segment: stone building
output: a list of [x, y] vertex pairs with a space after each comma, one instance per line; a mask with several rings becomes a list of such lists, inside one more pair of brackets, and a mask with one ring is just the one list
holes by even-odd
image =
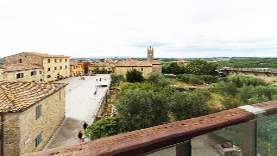
[[147, 79], [149, 75], [153, 73], [153, 72], [160, 73], [162, 72], [161, 66], [161, 62], [156, 60], [154, 60], [154, 49], [151, 48], [151, 45], [149, 49], [147, 49], [147, 61], [141, 61], [133, 59], [129, 59], [121, 61], [119, 61], [115, 64], [115, 68], [114, 73], [118, 74], [122, 74], [124, 75], [126, 74], [128, 70], [135, 69], [142, 72], [143, 73], [143, 77]]
[[35, 52], [23, 52], [21, 53], [5, 57], [5, 64], [6, 68], [4, 73], [4, 77], [5, 77], [7, 81], [13, 82], [15, 81], [20, 82], [24, 81], [49, 82], [54, 81], [62, 78], [69, 77], [70, 73], [70, 60], [69, 62], [70, 57], [69, 56], [59, 55], [53, 55], [43, 54]]
[[17, 156], [42, 150], [49, 141], [57, 129], [64, 119], [65, 115], [65, 88], [66, 84], [60, 83], [42, 83], [20, 82], [0, 82], [0, 118], [1, 122], [0, 131], [1, 132], [0, 139], [1, 149], [0, 147], [1, 156]]
[[147, 79], [149, 75], [153, 73], [153, 72], [160, 73], [162, 72], [161, 63], [160, 61], [154, 60], [154, 49], [151, 48], [151, 45], [149, 49], [147, 49], [147, 60], [145, 61], [141, 61], [134, 59], [129, 59], [121, 61], [114, 61], [116, 62], [111, 61], [107, 61], [99, 63], [94, 63], [89, 66], [89, 73], [94, 73], [92, 72], [96, 69], [100, 70], [103, 69], [110, 71], [110, 73], [114, 73], [119, 74], [126, 75], [127, 71], [130, 70], [135, 69], [142, 72], [143, 73], [143, 77]]
[[98, 73], [96, 72], [102, 70], [104, 70], [102, 69], [107, 70], [108, 73], [112, 73], [114, 71], [114, 67], [115, 65], [111, 63], [105, 62], [102, 62], [98, 63], [92, 63], [88, 68], [88, 74]]

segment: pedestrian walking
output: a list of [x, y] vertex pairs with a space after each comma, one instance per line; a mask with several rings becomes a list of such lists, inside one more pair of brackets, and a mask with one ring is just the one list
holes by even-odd
[[82, 135], [83, 136], [82, 130], [80, 130], [77, 135], [78, 140], [79, 138], [79, 143], [82, 143], [83, 141]]
[[86, 122], [84, 122], [83, 127], [83, 128], [85, 132], [88, 125]]

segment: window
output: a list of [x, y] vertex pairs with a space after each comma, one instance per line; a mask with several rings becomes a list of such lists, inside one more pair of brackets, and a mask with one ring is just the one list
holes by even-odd
[[141, 71], [143, 71], [143, 68], [141, 68]]
[[24, 74], [22, 73], [18, 73], [16, 76], [17, 79], [23, 78], [24, 76]]
[[65, 59], [65, 62], [67, 62], [67, 59]]
[[42, 71], [39, 71], [40, 74], [42, 74]]
[[19, 63], [22, 63], [22, 59], [19, 59]]
[[50, 60], [50, 59], [48, 59], [48, 63], [52, 62]]
[[41, 109], [42, 105], [38, 105], [36, 108], [36, 119], [38, 119], [41, 115]]
[[57, 62], [57, 59], [55, 59], [55, 62]]
[[40, 133], [35, 140], [35, 144], [36, 148], [41, 142], [42, 140], [42, 135]]
[[67, 66], [64, 67], [67, 68]]
[[60, 69], [62, 69], [62, 66], [60, 66]]
[[53, 68], [56, 70], [57, 70], [57, 67]]
[[36, 75], [36, 71], [32, 71], [31, 74], [31, 76]]
[[59, 62], [62, 62], [62, 59], [59, 59]]
[[47, 75], [47, 78], [51, 78], [51, 75]]
[[50, 68], [48, 68], [48, 71], [50, 71]]

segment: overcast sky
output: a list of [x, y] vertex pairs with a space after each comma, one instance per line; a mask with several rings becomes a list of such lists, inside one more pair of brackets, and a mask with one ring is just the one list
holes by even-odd
[[52, 54], [61, 54], [76, 57], [103, 56], [117, 56], [146, 57], [147, 48], [150, 46], [154, 47], [154, 57], [181, 57], [185, 58], [206, 57], [230, 57], [234, 56], [255, 57], [277, 57], [277, 0], [232, 0], [0, 0], [0, 58], [21, 52], [38, 52]]

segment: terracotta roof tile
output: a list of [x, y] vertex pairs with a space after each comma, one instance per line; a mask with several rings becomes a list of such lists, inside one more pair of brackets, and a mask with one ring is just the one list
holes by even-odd
[[129, 60], [119, 61], [116, 63], [117, 68], [118, 67], [122, 67], [126, 66], [127, 68], [127, 66], [132, 67], [139, 67], [146, 66], [151, 67], [152, 65], [153, 64], [149, 61], [140, 61], [133, 59], [127, 59]]
[[42, 69], [44, 68], [38, 65], [27, 65], [21, 66], [17, 64], [18, 65], [12, 65], [6, 66], [5, 72], [6, 70], [6, 72], [15, 71], [20, 71], [24, 70], [37, 69]]
[[22, 52], [25, 53], [33, 55], [40, 56], [46, 58], [67, 58], [70, 56], [60, 55], [54, 55], [44, 54], [36, 52]]
[[15, 82], [8, 82], [0, 81], [0, 112], [17, 112], [30, 106], [34, 104], [48, 96], [59, 90], [67, 85], [68, 84], [62, 83], [35, 83], [23, 82], [19, 83]]

